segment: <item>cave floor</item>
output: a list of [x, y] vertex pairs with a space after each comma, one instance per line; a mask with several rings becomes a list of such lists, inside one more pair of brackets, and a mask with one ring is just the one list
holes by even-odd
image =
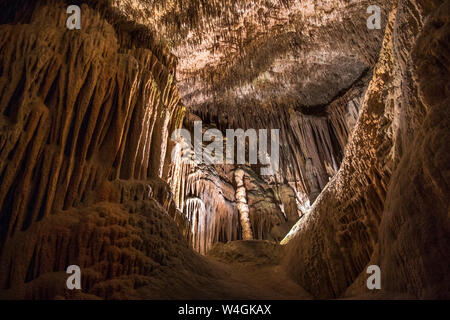
[[285, 272], [278, 259], [281, 253], [282, 247], [276, 243], [265, 241], [235, 241], [225, 244], [218, 244], [205, 256], [201, 256], [202, 261], [212, 271], [201, 276], [193, 274], [173, 278], [167, 285], [167, 278], [161, 285], [159, 290], [155, 290], [159, 285], [154, 282], [148, 292], [143, 288], [140, 292], [141, 297], [147, 299], [252, 299], [283, 300], [312, 299], [311, 295], [300, 286]]
[[212, 264], [217, 264], [217, 266], [226, 272], [227, 278], [220, 281], [224, 286], [228, 290], [223, 292], [227, 295], [221, 298], [244, 299], [255, 299], [282, 300], [311, 299], [312, 297], [300, 286], [291, 279], [287, 275], [280, 265], [256, 265], [237, 263], [226, 263], [210, 258]]

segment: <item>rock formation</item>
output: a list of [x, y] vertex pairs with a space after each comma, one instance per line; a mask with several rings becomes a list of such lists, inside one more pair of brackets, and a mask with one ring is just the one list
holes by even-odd
[[[0, 298], [54, 299], [207, 298], [448, 298], [450, 290], [449, 155], [449, 120], [450, 0], [347, 1], [245, 0], [132, 0], [37, 1], [0, 0]], [[279, 131], [279, 171], [265, 176], [263, 164], [250, 161], [212, 164], [195, 161], [195, 153], [186, 155], [178, 148], [190, 140], [172, 135], [176, 129], [185, 129], [193, 143], [196, 121], [203, 124], [201, 135], [213, 131], [224, 137], [213, 142], [227, 144], [226, 129]], [[83, 273], [82, 291], [69, 291], [65, 285], [68, 265], [79, 265]], [[367, 266], [380, 265], [383, 289], [375, 292], [366, 289]], [[67, 30], [67, 5], [80, 5], [82, 14], [81, 30]], [[381, 29], [370, 30], [366, 24], [368, 6], [377, 4], [381, 11]], [[208, 152], [208, 141], [202, 140], [195, 151]], [[252, 147], [250, 137], [245, 144], [246, 155]], [[226, 152], [213, 156], [226, 159]]]
[[379, 265], [382, 271], [382, 282], [391, 296], [409, 296], [419, 298], [448, 298], [450, 281], [448, 273], [449, 249], [449, 226], [448, 173], [449, 153], [443, 146], [449, 142], [448, 118], [443, 115], [449, 104], [448, 86], [449, 70], [445, 65], [449, 55], [449, 2], [429, 1], [425, 3], [400, 1], [391, 13], [380, 56], [362, 104], [362, 111], [346, 150], [344, 160], [338, 173], [327, 186], [307, 215], [299, 221], [285, 240], [290, 249], [285, 262], [292, 273], [309, 292], [318, 297], [338, 297], [344, 295], [368, 294], [364, 284], [366, 265]]
[[[150, 274], [157, 265], [161, 266], [174, 257], [168, 251], [188, 249], [167, 215], [166, 210], [175, 216], [176, 210], [168, 188], [162, 180], [169, 131], [180, 125], [182, 110], [174, 77], [174, 57], [164, 51], [145, 30], [124, 31], [127, 22], [103, 10], [103, 17], [92, 7], [83, 4], [83, 29], [72, 33], [64, 28], [67, 17], [64, 2], [50, 2], [24, 6], [24, 16], [15, 17], [10, 14], [4, 15], [1, 35], [1, 112], [2, 118], [0, 167], [1, 177], [0, 205], [1, 209], [1, 289], [18, 288], [25, 297], [53, 297], [53, 287], [39, 288], [39, 282], [51, 279], [53, 273], [65, 270], [66, 264], [75, 264], [87, 269], [83, 284], [88, 292], [104, 297], [120, 296], [113, 282], [94, 287], [99, 281], [132, 274], [125, 286], [145, 285], [146, 280], [138, 275]], [[35, 279], [39, 279], [31, 292], [24, 289]]]

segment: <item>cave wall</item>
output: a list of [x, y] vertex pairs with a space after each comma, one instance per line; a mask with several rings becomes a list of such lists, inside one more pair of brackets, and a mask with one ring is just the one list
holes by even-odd
[[324, 190], [308, 213], [298, 222], [284, 241], [289, 251], [285, 262], [293, 277], [316, 297], [325, 298], [348, 296], [371, 296], [365, 285], [367, 265], [376, 264], [381, 268], [383, 297], [448, 298], [450, 281], [448, 277], [449, 243], [448, 196], [448, 168], [449, 152], [443, 146], [448, 143], [448, 105], [449, 94], [447, 81], [449, 77], [447, 65], [449, 55], [448, 38], [450, 28], [448, 23], [449, 1], [400, 1], [391, 13], [380, 56], [362, 104], [362, 110], [346, 151], [340, 170]]
[[[183, 213], [188, 222], [187, 238], [194, 249], [203, 254], [207, 253], [215, 243], [239, 240], [244, 238], [243, 226], [241, 222], [240, 202], [248, 207], [248, 215], [252, 239], [280, 241], [302, 213], [297, 204], [298, 200], [292, 187], [287, 184], [274, 185], [262, 179], [257, 168], [253, 168], [248, 163], [244, 165], [195, 163], [193, 157], [187, 161], [182, 161], [182, 150], [178, 151], [171, 166], [172, 177], [169, 181], [178, 210]], [[201, 119], [188, 113], [184, 120], [184, 126], [192, 131], [193, 122]], [[236, 176], [237, 171], [242, 171], [241, 183], [237, 183]], [[209, 126], [203, 128], [203, 131], [215, 127]], [[202, 147], [203, 151], [208, 144], [203, 142]], [[239, 192], [244, 192], [244, 196], [238, 196]], [[243, 191], [238, 191], [239, 187]]]
[[[2, 190], [0, 194], [3, 224], [12, 228], [3, 232], [4, 238], [15, 232], [13, 228], [24, 229], [35, 221], [44, 218], [52, 210], [66, 209], [83, 201], [89, 191], [96, 188], [106, 180], [161, 178], [164, 164], [169, 122], [179, 103], [172, 66], [163, 62], [149, 48], [121, 48], [113, 28], [86, 7], [84, 29], [72, 33], [61, 27], [67, 17], [61, 6], [56, 10], [47, 5], [35, 10], [29, 24], [3, 26], [2, 53], [2, 115], [4, 119], [2, 137]], [[53, 18], [43, 24], [45, 15]], [[160, 153], [154, 148], [161, 148]]]
[[[398, 292], [409, 292], [419, 298], [435, 298], [448, 299], [450, 295], [450, 280], [448, 270], [450, 258], [449, 185], [450, 179], [450, 157], [448, 146], [450, 141], [448, 112], [450, 104], [450, 93], [448, 80], [450, 76], [448, 65], [450, 54], [449, 42], [450, 36], [450, 1], [428, 1], [417, 5], [419, 13], [408, 15], [407, 10], [412, 6], [406, 2], [402, 2], [403, 10], [397, 24], [410, 23], [418, 17], [426, 17], [422, 29], [411, 48], [411, 55], [405, 60], [401, 70], [406, 79], [404, 85], [410, 84], [416, 92], [415, 103], [403, 105], [410, 115], [418, 115], [413, 122], [400, 122], [400, 130], [405, 131], [401, 144], [403, 153], [388, 190], [382, 221], [380, 225], [379, 263], [386, 271], [382, 279], [386, 285], [387, 289]], [[398, 33], [398, 51], [405, 35], [403, 31]]]
[[193, 267], [208, 274], [184, 240], [185, 220], [176, 209], [167, 180], [166, 153], [170, 153], [168, 134], [181, 125], [184, 109], [180, 102], [174, 74], [176, 60], [148, 29], [126, 19], [106, 3], [85, 1], [82, 5], [82, 29], [70, 31], [66, 27], [67, 3], [63, 1], [41, 1], [32, 5], [25, 1], [2, 1], [0, 43], [0, 209], [0, 296], [4, 298], [50, 298], [74, 295], [65, 288], [65, 268], [72, 263], [83, 269], [83, 293], [85, 297], [120, 298], [134, 296], [136, 289], [152, 283], [153, 288], [146, 296], [157, 295], [162, 286], [154, 281], [159, 277], [179, 278], [185, 267], [180, 267], [178, 276], [168, 267], [186, 263], [187, 268]]
[[[305, 1], [300, 4], [293, 1], [256, 1], [250, 5], [244, 1], [213, 1], [209, 2], [189, 1], [161, 2], [155, 1], [114, 1], [113, 5], [130, 18], [158, 31], [170, 45], [178, 58], [177, 75], [181, 99], [187, 107], [187, 118], [194, 117], [207, 126], [219, 129], [224, 133], [226, 129], [280, 129], [280, 171], [272, 177], [260, 176], [260, 167], [246, 165], [246, 177], [249, 199], [250, 220], [257, 239], [280, 240], [288, 230], [287, 226], [304, 214], [339, 168], [349, 137], [359, 116], [360, 106], [381, 47], [383, 31], [368, 31], [366, 25], [366, 11], [369, 1], [333, 1], [325, 4], [317, 1]], [[242, 231], [235, 197], [236, 187], [233, 183], [233, 167], [182, 166], [173, 162], [168, 177], [177, 207], [189, 221], [188, 237], [196, 250], [205, 253], [213, 243], [241, 239]], [[379, 2], [384, 18], [389, 11], [391, 2]], [[287, 195], [280, 203], [279, 194]], [[192, 123], [184, 126], [190, 128]]]

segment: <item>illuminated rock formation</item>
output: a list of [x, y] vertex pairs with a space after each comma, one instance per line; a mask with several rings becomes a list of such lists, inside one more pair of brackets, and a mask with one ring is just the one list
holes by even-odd
[[318, 297], [360, 296], [369, 294], [365, 283], [367, 266], [373, 264], [381, 267], [384, 297], [405, 297], [427, 298], [448, 297], [449, 287], [448, 263], [450, 255], [448, 208], [448, 172], [449, 152], [445, 145], [449, 143], [448, 117], [443, 115], [449, 109], [448, 68], [441, 68], [450, 55], [448, 50], [449, 22], [449, 2], [429, 1], [425, 3], [401, 1], [391, 14], [380, 57], [362, 104], [362, 110], [339, 171], [308, 213], [297, 224], [285, 240], [289, 250], [286, 261], [287, 266], [306, 290]]
[[[232, 1], [215, 0], [211, 1], [125, 1], [113, 2], [125, 15], [156, 30], [166, 38], [178, 58], [177, 75], [182, 100], [201, 120], [222, 130], [229, 128], [281, 129], [281, 171], [276, 183], [291, 185], [303, 207], [309, 199], [311, 204], [338, 169], [341, 161], [346, 143], [358, 115], [359, 101], [370, 78], [370, 70], [377, 59], [383, 36], [383, 31], [369, 31], [366, 26], [366, 11], [371, 1], [330, 1], [325, 4], [314, 1]], [[378, 3], [386, 16], [389, 11], [390, 1], [385, 1]], [[313, 166], [315, 174], [305, 168], [308, 162]]]
[[242, 240], [253, 240], [253, 233], [250, 225], [249, 212], [249, 208], [247, 202], [247, 197], [243, 179], [245, 172], [241, 169], [239, 169], [234, 172], [236, 187], [236, 195], [235, 195], [237, 203], [238, 210], [239, 212], [242, 231]]
[[[0, 40], [2, 50], [0, 61], [2, 78], [0, 82], [1, 99], [0, 170], [1, 275], [0, 284], [2, 289], [13, 289], [27, 297], [36, 297], [41, 282], [54, 278], [53, 273], [64, 271], [67, 263], [79, 265], [87, 271], [83, 284], [86, 291], [104, 297], [118, 296], [113, 283], [94, 286], [100, 281], [133, 273], [125, 286], [142, 285], [149, 282], [138, 275], [150, 274], [157, 266], [167, 264], [169, 250], [188, 250], [165, 209], [175, 217], [176, 210], [168, 188], [162, 180], [169, 132], [181, 124], [179, 96], [174, 77], [175, 59], [153, 40], [151, 34], [141, 31], [142, 43], [138, 43], [125, 29], [118, 16], [105, 14], [105, 19], [87, 5], [83, 6], [83, 27], [79, 32], [65, 29], [66, 16], [64, 3], [54, 1], [30, 6], [24, 17], [2, 16], [3, 22]], [[52, 297], [54, 286], [42, 289], [41, 298]], [[20, 14], [21, 2], [15, 6]], [[59, 281], [60, 293], [64, 282]]]
[[[75, 1], [82, 9], [81, 30], [66, 29], [68, 0], [0, 0], [0, 298], [105, 298], [109, 299], [152, 298], [249, 298], [253, 299], [336, 298], [449, 298], [450, 286], [448, 264], [450, 260], [449, 189], [449, 64], [450, 1], [433, 0], [419, 1], [315, 0], [210, 0], [89, 0]], [[182, 139], [170, 140], [175, 129], [183, 128], [193, 135], [195, 121], [224, 135], [227, 129], [279, 130], [279, 171], [264, 176], [261, 163], [210, 164], [185, 161], [176, 146]], [[70, 291], [65, 287], [67, 265], [79, 265], [83, 273], [81, 291]], [[367, 266], [380, 265], [383, 289], [375, 293], [366, 289]], [[367, 6], [376, 4], [381, 8], [381, 29], [367, 29]], [[203, 152], [207, 145], [203, 140], [198, 149]]]

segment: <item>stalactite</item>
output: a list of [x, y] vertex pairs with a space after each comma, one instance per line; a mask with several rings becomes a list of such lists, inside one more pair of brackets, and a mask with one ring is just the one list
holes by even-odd
[[[339, 296], [353, 282], [369, 261], [377, 242], [377, 230], [381, 219], [392, 162], [386, 161], [391, 155], [390, 151], [393, 146], [392, 136], [385, 134], [387, 127], [392, 125], [392, 110], [396, 87], [393, 82], [392, 68], [393, 64], [392, 37], [392, 28], [396, 12], [391, 12], [390, 25], [387, 29], [382, 52], [370, 83], [361, 104], [361, 113], [350, 140], [346, 147], [344, 160], [337, 174], [320, 195], [311, 209], [294, 227], [282, 243], [287, 243], [289, 248], [288, 258], [296, 257], [295, 261], [302, 260], [300, 264], [290, 264], [289, 269], [316, 295], [320, 297]], [[320, 278], [320, 283], [316, 281]], [[318, 243], [322, 244], [319, 248]]]
[[193, 248], [199, 252], [206, 253], [206, 240], [204, 236], [207, 232], [207, 223], [208, 218], [204, 203], [201, 199], [197, 198], [188, 198], [185, 202], [184, 208], [184, 212], [186, 216], [189, 221], [190, 227], [190, 234], [191, 238], [190, 241]]

